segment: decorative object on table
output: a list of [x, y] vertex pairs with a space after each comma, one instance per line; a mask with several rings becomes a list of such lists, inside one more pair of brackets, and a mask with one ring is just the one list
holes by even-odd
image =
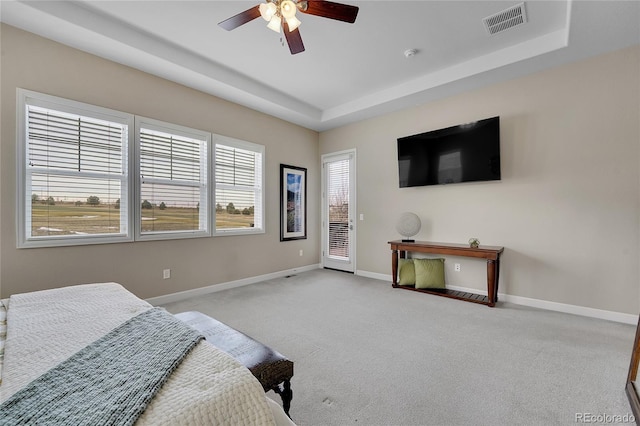
[[306, 179], [307, 169], [283, 164], [280, 164], [280, 241], [285, 241], [303, 239], [307, 239], [306, 198]]
[[476, 238], [470, 238], [469, 240], [469, 244], [471, 248], [478, 248], [480, 244], [480, 241]]
[[396, 224], [396, 231], [404, 237], [401, 242], [414, 242], [416, 241], [410, 237], [417, 235], [420, 230], [421, 226], [421, 221], [419, 217], [415, 214], [410, 212], [406, 212], [401, 215]]

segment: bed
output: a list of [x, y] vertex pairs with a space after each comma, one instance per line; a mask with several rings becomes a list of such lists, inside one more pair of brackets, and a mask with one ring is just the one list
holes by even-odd
[[[80, 354], [102, 342], [115, 353], [108, 361], [121, 363], [126, 356], [118, 356], [121, 349], [124, 354], [131, 344], [127, 343], [120, 349], [109, 340], [120, 330], [125, 330], [132, 337], [130, 332], [140, 318], [152, 316], [173, 316], [137, 297], [115, 282], [81, 285], [15, 295], [0, 302], [0, 405], [0, 409], [17, 404], [31, 387], [53, 373], [58, 374], [55, 383], [68, 382], [58, 377], [74, 377], [78, 374], [59, 375], [67, 372], [60, 366], [66, 366]], [[165, 374], [165, 379], [134, 420], [135, 425], [187, 425], [210, 424], [293, 425], [278, 404], [266, 396], [261, 385], [248, 369], [231, 357], [204, 340], [192, 339], [191, 345]], [[96, 374], [102, 380], [114, 380], [110, 374]], [[130, 391], [130, 384], [120, 384], [122, 392]], [[99, 350], [102, 356], [108, 356], [108, 351]]]

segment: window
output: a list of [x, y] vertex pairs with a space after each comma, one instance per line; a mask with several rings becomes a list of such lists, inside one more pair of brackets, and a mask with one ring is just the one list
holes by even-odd
[[327, 179], [326, 187], [329, 224], [328, 253], [329, 258], [341, 260], [348, 260], [350, 255], [349, 220], [350, 162], [350, 158], [338, 159], [325, 163]]
[[221, 136], [215, 136], [215, 233], [221, 234], [264, 233], [264, 194], [263, 190], [264, 174], [264, 146]]
[[20, 111], [18, 167], [19, 179], [18, 203], [19, 217], [18, 243], [19, 247], [81, 244], [100, 242], [130, 241], [131, 237], [129, 222], [128, 142], [132, 119], [130, 115], [22, 90], [18, 91]]
[[264, 233], [264, 146], [185, 127], [25, 90], [18, 89], [17, 200], [17, 244], [19, 248], [93, 244], [146, 240], [202, 237], [220, 235]]
[[208, 175], [207, 170], [209, 146], [211, 137], [208, 133], [147, 119], [139, 118], [136, 122], [138, 141], [137, 145], [139, 162], [139, 220], [139, 239], [168, 238], [183, 238], [187, 236], [210, 236], [208, 220], [209, 203], [208, 198]]

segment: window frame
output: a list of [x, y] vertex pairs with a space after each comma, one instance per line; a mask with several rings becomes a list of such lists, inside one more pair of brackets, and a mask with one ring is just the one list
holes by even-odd
[[[263, 145], [136, 115], [25, 89], [16, 88], [17, 115], [16, 144], [16, 248], [58, 247], [142, 241], [227, 236], [266, 234], [266, 207], [265, 203], [266, 171], [266, 147]], [[27, 125], [29, 105], [120, 124], [126, 126], [123, 154], [122, 176], [118, 178], [121, 182], [121, 206], [126, 212], [120, 216], [121, 229], [126, 226], [126, 231], [116, 234], [60, 235], [37, 237], [30, 237], [31, 232], [27, 227], [31, 222], [30, 210], [31, 194], [25, 193], [32, 182], [27, 182], [28, 172], [29, 146]], [[147, 128], [158, 131], [206, 141], [206, 169], [204, 186], [206, 195], [204, 230], [192, 231], [161, 231], [150, 233], [142, 233], [141, 207], [140, 144], [140, 128]], [[255, 152], [261, 155], [260, 185], [256, 189], [260, 193], [256, 196], [261, 206], [258, 213], [254, 210], [255, 223], [261, 223], [260, 227], [216, 229], [216, 164], [215, 153], [217, 144], [225, 146]]]
[[[212, 132], [206, 132], [145, 117], [136, 116], [135, 123], [135, 195], [135, 240], [140, 241], [194, 238], [208, 237], [212, 236], [212, 206], [212, 196], [210, 188], [212, 184]], [[194, 139], [201, 139], [205, 141], [206, 154], [203, 156], [205, 160], [204, 193], [205, 200], [204, 205], [206, 218], [204, 220], [205, 229], [190, 231], [170, 231], [142, 232], [142, 210], [141, 206], [142, 200], [141, 196], [142, 192], [141, 159], [141, 148], [140, 137], [142, 128]], [[203, 203], [201, 202], [201, 213]]]
[[[266, 233], [265, 210], [266, 212], [265, 200], [266, 164], [265, 145], [258, 144], [222, 135], [214, 134], [212, 144], [212, 198], [211, 202], [212, 222], [212, 230], [214, 236], [228, 236], [249, 235], [262, 234]], [[261, 227], [217, 229], [216, 225], [217, 212], [215, 208], [217, 201], [216, 197], [217, 193], [218, 185], [215, 174], [216, 164], [216, 148], [219, 145], [255, 152], [261, 154], [260, 193], [260, 200], [261, 206], [260, 213]], [[254, 219], [256, 214], [254, 209]]]
[[[16, 194], [17, 215], [16, 219], [17, 241], [17, 248], [24, 248], [53, 247], [96, 244], [130, 242], [134, 240], [133, 231], [133, 213], [132, 203], [134, 195], [131, 186], [131, 179], [134, 160], [133, 142], [134, 115], [110, 109], [18, 88], [16, 97], [17, 103], [17, 130], [16, 165], [17, 171]], [[126, 212], [120, 219], [121, 225], [126, 224], [126, 230], [117, 234], [65, 235], [41, 237], [31, 237], [27, 228], [31, 222], [31, 218], [27, 216], [31, 210], [31, 195], [27, 196], [26, 191], [31, 185], [27, 180], [29, 174], [27, 162], [29, 157], [28, 152], [29, 147], [27, 123], [29, 106], [45, 108], [75, 115], [118, 123], [126, 126], [123, 156], [122, 174], [119, 178], [124, 196], [121, 196], [121, 205]]]

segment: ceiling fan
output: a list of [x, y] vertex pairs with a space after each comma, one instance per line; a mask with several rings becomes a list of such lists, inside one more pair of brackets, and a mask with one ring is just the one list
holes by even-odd
[[266, 2], [238, 14], [217, 24], [224, 29], [230, 31], [259, 17], [263, 18], [270, 23], [266, 26], [277, 32], [284, 32], [291, 54], [297, 54], [305, 50], [298, 28], [301, 23], [295, 16], [298, 10], [303, 13], [319, 16], [350, 23], [355, 23], [359, 8], [355, 6], [321, 0], [266, 0]]

